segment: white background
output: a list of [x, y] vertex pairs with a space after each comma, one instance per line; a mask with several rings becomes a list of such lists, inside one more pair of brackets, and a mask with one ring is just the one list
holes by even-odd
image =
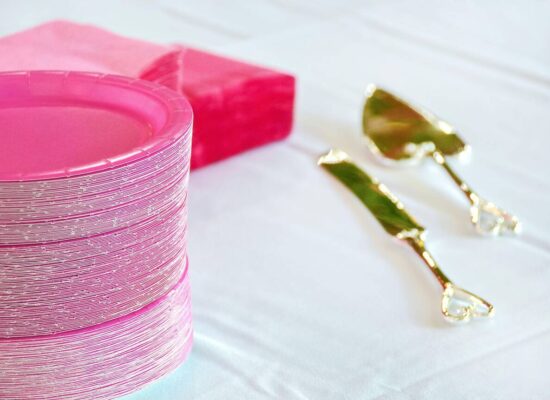
[[[133, 395], [127, 400], [263, 399], [550, 399], [550, 168], [550, 2], [540, 1], [314, 1], [64, 1], [4, 1], [0, 2], [0, 34], [11, 33], [48, 20], [62, 18], [92, 23], [124, 35], [165, 43], [183, 43], [288, 71], [298, 76], [295, 130], [290, 139], [193, 172], [190, 206], [190, 249], [194, 300], [195, 346], [189, 361], [170, 376]], [[484, 196], [519, 215], [524, 225], [524, 235], [518, 239], [492, 239], [477, 237], [469, 224], [465, 200], [435, 164], [412, 169], [388, 169], [374, 162], [361, 142], [359, 121], [363, 91], [368, 82], [376, 82], [428, 108], [455, 125], [474, 150], [471, 164], [454, 166]], [[357, 201], [315, 165], [316, 156], [331, 146], [342, 147], [373, 175], [380, 177], [430, 231], [429, 246], [447, 273], [461, 285], [493, 301], [498, 312], [494, 320], [453, 328], [439, 318], [439, 286], [409, 250], [388, 237]]]

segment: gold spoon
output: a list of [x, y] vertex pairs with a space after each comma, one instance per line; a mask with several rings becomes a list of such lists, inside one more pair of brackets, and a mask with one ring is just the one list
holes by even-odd
[[338, 150], [332, 150], [319, 158], [318, 164], [336, 178], [352, 192], [374, 216], [388, 234], [405, 242], [418, 254], [443, 288], [441, 303], [441, 312], [447, 321], [455, 323], [463, 323], [475, 318], [493, 317], [494, 309], [490, 303], [478, 296], [455, 285], [443, 272], [427, 249], [425, 243], [425, 228], [419, 224], [406, 211], [402, 203], [389, 191], [387, 187], [371, 177], [354, 163], [345, 152]]
[[498, 236], [504, 234], [516, 234], [520, 232], [521, 227], [517, 218], [481, 197], [455, 173], [446, 160], [446, 156], [459, 155], [463, 154], [469, 150], [469, 146], [459, 137], [452, 126], [424, 110], [416, 109], [404, 101], [388, 92], [373, 85], [368, 86], [363, 111], [363, 131], [370, 149], [374, 153], [392, 161], [414, 164], [429, 156], [443, 167], [465, 195], [470, 203], [470, 218], [478, 233]]

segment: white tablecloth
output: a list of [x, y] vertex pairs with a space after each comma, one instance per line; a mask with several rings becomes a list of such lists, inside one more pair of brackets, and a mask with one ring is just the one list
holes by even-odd
[[[195, 347], [188, 362], [166, 378], [133, 395], [127, 400], [248, 399], [550, 399], [550, 178], [548, 163], [550, 144], [550, 2], [462, 1], [255, 1], [41, 1], [0, 2], [0, 34], [10, 33], [56, 17], [97, 24], [122, 34], [162, 42], [181, 42], [286, 70], [299, 77], [295, 129], [290, 140], [247, 153], [193, 173], [190, 206], [190, 248], [194, 301]], [[376, 82], [430, 109], [455, 125], [474, 150], [472, 163], [456, 168], [481, 194], [520, 216], [525, 232], [519, 239], [479, 238], [470, 227], [465, 200], [439, 168], [429, 164], [413, 169], [388, 169], [375, 163], [362, 143], [359, 124], [362, 95], [367, 82]], [[316, 166], [316, 156], [330, 146], [342, 147], [372, 174], [380, 178], [430, 231], [429, 246], [447, 273], [461, 285], [491, 300], [497, 308], [494, 320], [454, 328], [443, 322], [438, 311], [440, 292], [436, 282], [410, 250], [391, 239], [348, 192]]]

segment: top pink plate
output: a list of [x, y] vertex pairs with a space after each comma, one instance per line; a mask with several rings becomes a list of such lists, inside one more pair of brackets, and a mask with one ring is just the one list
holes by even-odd
[[181, 136], [190, 134], [192, 122], [192, 110], [186, 99], [177, 93], [158, 84], [119, 76], [90, 73], [57, 71], [0, 72], [0, 182], [47, 180], [94, 173], [126, 164], [146, 157], [167, 147]]

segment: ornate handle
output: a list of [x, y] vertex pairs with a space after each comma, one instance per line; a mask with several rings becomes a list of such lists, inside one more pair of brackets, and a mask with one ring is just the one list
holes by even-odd
[[436, 150], [432, 152], [432, 156], [435, 161], [444, 168], [448, 174], [466, 196], [471, 205], [470, 210], [470, 214], [471, 220], [478, 232], [482, 234], [497, 236], [508, 234], [518, 234], [521, 230], [521, 225], [518, 219], [511, 214], [498, 207], [493, 203], [481, 198], [467, 183], [463, 181], [451, 167], [442, 153]]
[[441, 304], [441, 312], [446, 320], [453, 323], [464, 323], [469, 321], [473, 318], [486, 318], [494, 316], [494, 308], [492, 304], [475, 294], [461, 288], [453, 283], [442, 271], [425, 245], [423, 234], [409, 237], [404, 239], [422, 259], [439, 282], [443, 289]]

